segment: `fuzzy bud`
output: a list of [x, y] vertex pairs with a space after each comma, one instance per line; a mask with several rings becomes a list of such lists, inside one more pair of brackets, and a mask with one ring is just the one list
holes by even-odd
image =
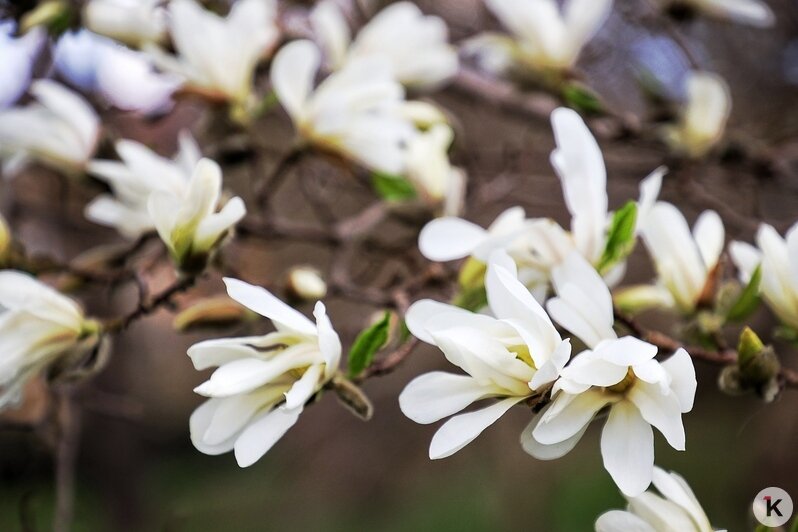
[[256, 316], [255, 314], [226, 296], [220, 296], [200, 300], [178, 314], [173, 321], [173, 328], [179, 332], [187, 332], [199, 329], [214, 328], [221, 328], [247, 321], [253, 320]]
[[327, 295], [327, 285], [319, 271], [313, 267], [305, 266], [298, 266], [291, 269], [288, 273], [286, 279], [286, 289], [288, 296], [294, 299], [305, 301], [314, 301], [322, 299]]

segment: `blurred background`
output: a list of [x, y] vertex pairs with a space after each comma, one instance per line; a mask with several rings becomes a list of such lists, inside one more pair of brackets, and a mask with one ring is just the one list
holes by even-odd
[[[573, 452], [556, 462], [538, 462], [524, 453], [517, 440], [530, 415], [516, 408], [461, 452], [445, 460], [430, 462], [426, 451], [436, 427], [416, 425], [399, 412], [397, 394], [415, 375], [448, 366], [440, 352], [422, 346], [394, 374], [369, 380], [363, 387], [376, 406], [373, 420], [364, 423], [345, 411], [330, 394], [306, 410], [300, 421], [263, 459], [248, 469], [239, 469], [231, 455], [205, 456], [193, 449], [188, 437], [188, 417], [201, 400], [191, 390], [208, 376], [195, 371], [185, 353], [188, 345], [217, 333], [178, 335], [172, 329], [170, 312], [163, 311], [137, 323], [116, 340], [111, 363], [80, 397], [84, 406], [78, 476], [75, 531], [355, 530], [411, 531], [590, 530], [597, 515], [625, 504], [600, 460], [597, 422]], [[704, 67], [722, 74], [732, 88], [733, 108], [729, 134], [733, 144], [757, 147], [782, 162], [780, 172], [768, 171], [728, 153], [719, 159], [675, 167], [665, 182], [663, 197], [681, 207], [692, 221], [705, 208], [719, 209], [727, 225], [727, 239], [751, 240], [760, 219], [784, 229], [798, 218], [798, 1], [770, 0], [778, 21], [775, 29], [761, 30], [701, 18], [677, 26]], [[657, 464], [685, 476], [715, 525], [734, 531], [753, 530], [749, 502], [762, 487], [778, 486], [798, 497], [798, 395], [790, 390], [769, 406], [752, 397], [728, 397], [716, 390], [717, 368], [698, 365], [699, 387], [695, 410], [685, 417], [688, 452], [676, 452], [657, 435]], [[554, 142], [547, 120], [506, 111], [453, 84], [431, 97], [456, 117], [455, 161], [466, 168], [470, 179], [466, 217], [484, 225], [509, 206], [522, 205], [530, 216], [549, 216], [564, 224], [567, 220], [559, 181], [547, 161]], [[617, 0], [615, 13], [584, 53], [579, 67], [612, 109], [646, 120], [646, 104], [638, 82], [642, 71], [652, 73], [677, 99], [689, 63], [669, 34], [636, 17], [637, 1]], [[29, 248], [67, 259], [93, 245], [117, 241], [116, 234], [84, 220], [82, 206], [98, 191], [70, 185], [44, 170], [30, 170], [14, 181], [2, 184], [0, 209]], [[52, 464], [45, 437], [24, 428], [0, 431], [0, 530], [48, 530], [52, 509]], [[306, 160], [274, 203], [285, 216], [317, 223], [299, 187], [310, 187], [343, 218], [374, 201], [369, 192], [351, 181], [328, 159]], [[250, 281], [274, 285], [291, 265], [308, 262], [326, 271], [331, 251], [309, 243], [269, 244], [240, 237], [225, 252], [227, 265]], [[668, 159], [662, 146], [647, 140], [600, 140], [607, 164], [611, 209], [637, 196], [639, 180]], [[110, 110], [104, 118], [120, 136], [134, 138], [171, 155], [177, 130], [198, 126], [204, 106], [185, 98], [167, 118], [150, 121]], [[419, 3], [424, 10], [447, 19], [454, 42], [497, 24], [477, 0], [438, 0]], [[330, 296], [328, 303], [333, 322], [347, 346], [376, 308]], [[222, 161], [227, 187], [246, 198], [251, 195], [248, 178], [265, 167], [252, 165], [246, 155], [234, 154]], [[278, 153], [287, 151], [292, 129], [278, 109], [257, 123], [257, 134]], [[398, 261], [374, 251], [359, 260], [364, 278], [376, 279], [392, 268], [412, 268], [424, 263], [408, 244], [412, 260]], [[135, 304], [135, 287], [95, 295], [86, 305], [99, 315], [116, 315]], [[22, 410], [8, 414], [5, 419], [33, 419], [48, 407], [46, 395], [34, 385]], [[643, 250], [636, 249], [625, 282], [647, 281], [653, 273]], [[183, 308], [194, 297], [222, 293], [221, 277], [212, 275], [178, 303]], [[414, 242], [413, 230], [388, 222], [377, 230], [391, 239]], [[168, 284], [170, 266], [162, 263], [149, 273], [154, 284]], [[764, 309], [754, 319], [762, 331], [774, 324]], [[667, 317], [647, 313], [643, 320], [668, 329]], [[781, 350], [785, 366], [798, 367], [796, 351]], [[240, 335], [241, 329], [227, 330], [222, 335]], [[261, 322], [253, 330], [269, 330]]]

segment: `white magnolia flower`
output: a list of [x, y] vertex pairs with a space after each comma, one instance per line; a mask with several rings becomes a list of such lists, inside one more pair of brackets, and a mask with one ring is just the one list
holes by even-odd
[[13, 37], [16, 30], [16, 22], [0, 20], [0, 110], [14, 104], [26, 91], [31, 81], [34, 62], [42, 45], [46, 39], [46, 33], [44, 29], [36, 27], [20, 37]]
[[701, 157], [710, 151], [718, 142], [722, 138], [731, 109], [731, 99], [729, 89], [725, 81], [718, 75], [706, 72], [691, 71], [688, 75], [686, 83], [686, 89], [687, 99], [681, 111], [679, 122], [665, 129], [666, 139], [673, 149], [690, 157]]
[[25, 273], [7, 270], [0, 272], [0, 328], [0, 410], [19, 401], [25, 384], [57, 360], [69, 359], [77, 361], [98, 345], [99, 323], [86, 319], [81, 308], [72, 300]]
[[775, 24], [775, 15], [768, 5], [762, 0], [679, 0], [679, 3], [688, 5], [710, 16], [762, 28], [770, 27]]
[[560, 71], [567, 70], [574, 66], [582, 49], [598, 31], [609, 15], [613, 0], [566, 0], [561, 9], [556, 0], [486, 0], [487, 6], [513, 35], [507, 35], [491, 33], [480, 35], [468, 43], [467, 48], [476, 54], [484, 68], [498, 73], [513, 67], [543, 71]]
[[658, 277], [657, 284], [652, 286], [634, 287], [627, 289], [621, 297], [625, 299], [639, 299], [641, 303], [647, 301], [665, 307], [674, 307], [685, 313], [691, 313], [712, 294], [716, 270], [724, 245], [725, 232], [721, 217], [713, 210], [704, 211], [697, 220], [691, 232], [684, 215], [672, 204], [660, 201], [655, 203], [640, 221], [641, 236], [655, 265]]
[[758, 248], [743, 242], [733, 241], [730, 246], [730, 255], [739, 272], [742, 282], [748, 283], [756, 268], [761, 265], [761, 278], [760, 291], [766, 303], [785, 325], [798, 329], [798, 224], [792, 226], [783, 239], [771, 225], [761, 224], [756, 237], [756, 243]]
[[553, 459], [561, 457], [572, 449], [583, 435], [592, 419], [603, 409], [608, 409], [608, 419], [602, 431], [601, 450], [605, 467], [623, 493], [629, 496], [637, 496], [650, 485], [654, 466], [653, 425], [663, 434], [670, 445], [679, 451], [685, 449], [685, 435], [681, 416], [692, 409], [696, 386], [695, 372], [690, 356], [682, 348], [662, 364], [655, 359], [658, 347], [630, 336], [618, 338], [612, 327], [614, 319], [611, 294], [599, 275], [579, 254], [574, 253], [552, 273], [557, 297], [549, 301], [547, 308], [553, 319], [584, 342], [589, 349], [575, 356], [552, 387], [552, 402], [539, 413], [522, 435], [522, 445], [527, 452], [540, 459]]
[[221, 203], [222, 175], [219, 165], [210, 159], [201, 159], [196, 165], [189, 181], [183, 187], [167, 190], [157, 190], [152, 192], [148, 199], [148, 209], [150, 217], [160, 237], [168, 248], [175, 262], [182, 270], [189, 271], [203, 268], [206, 263], [208, 255], [228, 233], [234, 225], [244, 217], [246, 210], [243, 200], [238, 197], [231, 198], [216, 212]]
[[460, 169], [452, 166], [449, 159], [448, 151], [454, 137], [453, 129], [445, 124], [436, 124], [426, 131], [420, 132], [411, 139], [407, 148], [406, 170], [405, 174], [425, 199], [434, 204], [443, 203], [443, 213], [449, 215], [455, 215], [459, 212], [464, 199], [466, 180], [465, 173]]
[[150, 216], [148, 204], [152, 192], [168, 192], [177, 197], [185, 197], [195, 169], [201, 158], [201, 153], [194, 139], [187, 133], [181, 132], [179, 139], [180, 150], [173, 160], [160, 156], [142, 144], [129, 140], [121, 140], [116, 143], [116, 150], [122, 161], [98, 160], [92, 161], [88, 166], [88, 172], [108, 183], [114, 195], [104, 194], [94, 199], [86, 208], [86, 217], [96, 223], [116, 228], [123, 235], [130, 238], [137, 238], [142, 234], [155, 229], [154, 221]]
[[89, 0], [83, 9], [82, 18], [86, 28], [98, 34], [104, 35], [132, 46], [140, 47], [147, 44], [162, 42], [166, 37], [166, 11], [161, 5], [163, 0]]
[[[558, 147], [551, 153], [551, 162], [560, 178], [568, 210], [572, 215], [570, 233], [550, 219], [526, 219], [523, 210], [519, 208], [506, 211], [487, 232], [474, 224], [457, 218], [441, 218], [428, 223], [420, 234], [419, 245], [421, 251], [428, 259], [439, 261], [459, 259], [471, 255], [483, 262], [492, 249], [499, 248], [506, 249], [517, 263], [522, 281], [539, 297], [545, 296], [551, 271], [575, 249], [594, 266], [598, 265], [607, 243], [607, 230], [611, 215], [608, 211], [608, 199], [606, 189], [606, 171], [602, 154], [598, 144], [580, 116], [574, 110], [559, 108], [552, 113], [552, 123]], [[655, 185], [641, 187], [640, 210], [646, 210], [655, 200], [664, 171], [664, 167], [654, 171], [644, 182]], [[610, 285], [618, 282], [624, 273], [625, 263], [618, 263], [604, 272]]]
[[30, 92], [38, 101], [23, 107], [15, 107], [0, 111], [0, 155], [6, 159], [4, 170], [7, 174], [12, 174], [30, 160], [38, 161], [60, 171], [81, 172], [93, 154], [98, 140], [100, 123], [97, 115], [88, 103], [78, 95], [58, 83], [45, 79], [33, 82]]
[[679, 475], [674, 472], [669, 473], [658, 467], [654, 467], [652, 482], [660, 494], [647, 491], [635, 497], [628, 497], [627, 511], [615, 510], [607, 512], [599, 517], [595, 524], [595, 532], [713, 532], [714, 530], [700, 504], [686, 481]]
[[234, 450], [236, 460], [241, 467], [250, 466], [262, 457], [296, 422], [306, 402], [329, 382], [338, 369], [342, 348], [322, 303], [317, 301], [314, 313], [316, 324], [263, 289], [234, 279], [225, 278], [229, 297], [253, 311], [270, 319], [278, 330], [263, 336], [209, 340], [196, 344], [187, 351], [196, 369], [201, 370], [218, 366], [209, 379], [195, 389], [196, 393], [210, 398], [193, 413], [190, 420], [191, 439], [196, 448], [205, 454], [216, 455]]
[[435, 433], [428, 453], [432, 459], [445, 458], [463, 448], [514, 405], [532, 396], [545, 385], [554, 381], [570, 356], [570, 342], [562, 339], [544, 310], [517, 279], [513, 261], [505, 253], [498, 251], [492, 255], [486, 278], [486, 285], [489, 305], [494, 317], [469, 312], [453, 306], [429, 300], [416, 301], [410, 308], [406, 317], [409, 330], [421, 340], [439, 347], [451, 363], [461, 368], [467, 375], [433, 372], [418, 377], [409, 383], [399, 397], [400, 406], [404, 414], [417, 423], [430, 424], [459, 412], [474, 402], [486, 399], [498, 399], [482, 409], [452, 417]]
[[457, 51], [448, 42], [448, 30], [444, 21], [437, 16], [426, 16], [412, 2], [398, 2], [384, 9], [359, 31], [353, 43], [347, 22], [337, 5], [332, 0], [324, 0], [313, 10], [310, 20], [324, 50], [327, 59], [335, 70], [341, 68], [348, 62], [359, 58], [378, 56], [389, 61], [396, 77], [405, 86], [417, 89], [431, 89], [439, 87], [455, 74], [458, 68]]
[[193, 0], [172, 0], [169, 4], [169, 28], [178, 56], [174, 57], [158, 49], [150, 49], [157, 64], [163, 69], [183, 76], [188, 86], [211, 96], [242, 105], [249, 105], [253, 89], [253, 77], [256, 66], [263, 57], [271, 52], [279, 37], [279, 31], [276, 24], [277, 9], [276, 0], [241, 0], [233, 5], [228, 16], [223, 18], [203, 8]]
[[71, 84], [86, 92], [96, 92], [111, 104], [121, 109], [130, 111], [153, 112], [167, 110], [172, 104], [171, 95], [183, 83], [177, 76], [155, 72], [149, 57], [143, 53], [128, 49], [106, 38], [82, 29], [81, 31], [64, 34], [57, 43], [54, 55], [55, 66], [59, 73]]
[[311, 41], [299, 40], [290, 43], [281, 48], [274, 58], [271, 69], [271, 78], [277, 97], [291, 118], [299, 135], [303, 140], [321, 148], [344, 155], [372, 169], [400, 176], [404, 172], [407, 142], [416, 134], [415, 126], [403, 115], [404, 93], [402, 86], [395, 79], [387, 62], [377, 57], [371, 57], [350, 61], [342, 69], [325, 78], [314, 90], [314, 80], [322, 59], [319, 50]]

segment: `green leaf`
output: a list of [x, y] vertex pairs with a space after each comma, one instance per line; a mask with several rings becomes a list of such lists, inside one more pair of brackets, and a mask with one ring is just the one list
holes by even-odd
[[595, 92], [582, 84], [571, 83], [564, 87], [562, 93], [562, 97], [566, 104], [576, 110], [584, 113], [593, 114], [599, 114], [603, 112], [604, 106]]
[[631, 253], [634, 248], [635, 242], [635, 231], [637, 216], [637, 204], [633, 201], [629, 201], [621, 208], [614, 213], [608, 233], [605, 247], [600, 260], [597, 266], [597, 270], [603, 273], [609, 268], [625, 258]]
[[387, 343], [391, 316], [389, 312], [386, 312], [381, 320], [362, 331], [355, 340], [349, 352], [348, 359], [348, 375], [352, 378], [357, 376], [369, 366], [372, 362], [376, 353]]
[[453, 301], [453, 304], [457, 306], [476, 313], [487, 305], [487, 294], [484, 284], [470, 288], [465, 288], [459, 292]]
[[726, 318], [729, 320], [735, 321], [743, 319], [752, 313], [756, 308], [759, 302], [759, 291], [762, 274], [760, 265], [754, 271], [748, 284], [743, 290], [728, 312]]
[[415, 198], [417, 195], [416, 189], [412, 183], [404, 177], [375, 171], [372, 175], [372, 185], [374, 190], [378, 196], [387, 201], [403, 201]]

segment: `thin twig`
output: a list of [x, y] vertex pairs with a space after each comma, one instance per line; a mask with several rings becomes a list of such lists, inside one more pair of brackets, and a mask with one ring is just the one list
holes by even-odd
[[71, 389], [66, 389], [60, 395], [60, 400], [58, 417], [59, 427], [59, 436], [56, 454], [56, 491], [55, 514], [52, 529], [56, 532], [69, 532], [74, 516], [75, 480], [76, 462], [78, 457], [81, 422], [80, 410], [75, 406]]

